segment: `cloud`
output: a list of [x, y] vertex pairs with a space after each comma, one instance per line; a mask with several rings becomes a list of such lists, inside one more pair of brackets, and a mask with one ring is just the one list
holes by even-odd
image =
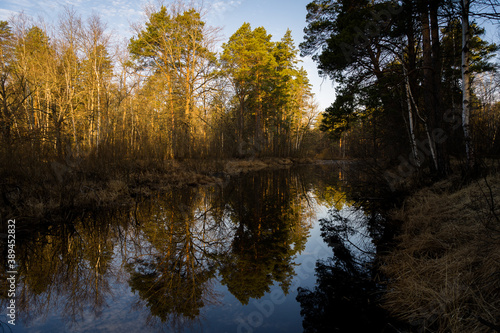
[[14, 9], [19, 7], [24, 8], [32, 7], [34, 6], [33, 2], [32, 2], [28, 0], [9, 0], [5, 1], [1, 1], [4, 3], [0, 4], [4, 7], [9, 7]]
[[66, 0], [65, 3], [66, 5], [70, 6], [74, 6], [75, 8], [81, 6], [81, 4], [84, 2], [81, 0]]
[[132, 33], [130, 25], [140, 20], [144, 15], [142, 8], [142, 1], [120, 0], [114, 0], [111, 2], [97, 2], [92, 8], [93, 11], [100, 15], [103, 20], [107, 24], [108, 30], [119, 37], [123, 37], [130, 38]]
[[242, 0], [214, 0], [210, 5], [210, 12], [211, 16], [213, 16], [215, 20], [221, 20], [224, 18], [224, 14], [238, 7], [242, 2]]
[[11, 10], [5, 9], [0, 9], [0, 20], [6, 21], [10, 19], [9, 18], [19, 13]]

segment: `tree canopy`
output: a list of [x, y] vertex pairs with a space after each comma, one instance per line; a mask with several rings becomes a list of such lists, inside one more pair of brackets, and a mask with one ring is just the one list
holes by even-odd
[[[485, 30], [473, 23], [464, 28], [458, 12], [459, 6], [444, 1], [410, 0], [400, 2], [390, 1], [351, 1], [315, 0], [307, 5], [307, 24], [304, 41], [300, 46], [302, 55], [311, 55], [318, 65], [319, 73], [335, 81], [338, 85], [336, 99], [323, 115], [322, 130], [333, 134], [342, 143], [349, 136], [351, 155], [359, 155], [360, 150], [366, 154], [367, 140], [372, 141], [370, 155], [398, 160], [410, 150], [410, 158], [402, 157], [416, 168], [429, 167], [435, 175], [442, 176], [449, 172], [450, 153], [462, 155], [473, 148], [470, 144], [480, 132], [480, 128], [469, 128], [468, 118], [482, 106], [476, 104], [469, 110], [468, 104], [460, 105], [460, 99], [467, 94], [474, 96], [474, 89], [469, 86], [468, 81], [481, 73], [496, 71], [496, 65], [490, 60], [499, 47], [480, 39]], [[463, 128], [462, 133], [451, 129], [450, 122], [457, 117]], [[491, 136], [493, 146], [490, 152], [498, 150], [498, 140]], [[464, 30], [472, 37], [467, 37], [467, 46], [463, 45]], [[408, 145], [396, 138], [406, 136]], [[471, 55], [463, 58], [464, 49]], [[468, 146], [459, 151], [456, 145]], [[465, 97], [466, 103], [473, 102], [470, 97]]]

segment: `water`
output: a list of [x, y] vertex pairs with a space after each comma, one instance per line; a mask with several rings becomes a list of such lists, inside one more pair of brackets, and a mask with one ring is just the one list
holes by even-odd
[[[380, 216], [363, 208], [360, 203], [349, 199], [348, 186], [338, 165], [265, 171], [234, 177], [222, 184], [203, 187], [187, 187], [139, 201], [131, 208], [109, 211], [86, 212], [63, 224], [51, 225], [19, 236], [16, 251], [19, 268], [17, 287], [16, 326], [7, 325], [8, 317], [2, 314], [3, 327], [14, 332], [246, 332], [303, 332], [305, 327], [324, 325], [328, 328], [356, 327], [360, 322], [373, 328], [382, 313], [371, 305], [371, 291], [378, 288], [371, 282], [372, 266], [377, 249], [373, 239], [380, 237]], [[349, 289], [360, 299], [346, 303], [347, 295], [334, 296]], [[7, 309], [7, 293], [2, 298], [2, 308]]]

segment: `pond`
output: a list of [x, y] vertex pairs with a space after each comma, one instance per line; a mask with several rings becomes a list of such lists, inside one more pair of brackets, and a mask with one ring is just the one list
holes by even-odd
[[[16, 298], [16, 326], [9, 325], [5, 310], [2, 316], [2, 328], [15, 332], [246, 332], [358, 331], [366, 328], [373, 333], [387, 328], [386, 315], [375, 305], [381, 290], [375, 279], [378, 242], [385, 234], [384, 219], [378, 212], [359, 200], [353, 200], [346, 165], [326, 164], [296, 168], [263, 171], [229, 177], [223, 183], [210, 186], [180, 188], [137, 201], [133, 207], [104, 211], [100, 210], [84, 212], [64, 223], [50, 224], [35, 231], [19, 233], [15, 248], [18, 267]], [[1, 308], [6, 310], [9, 300], [3, 290]]]

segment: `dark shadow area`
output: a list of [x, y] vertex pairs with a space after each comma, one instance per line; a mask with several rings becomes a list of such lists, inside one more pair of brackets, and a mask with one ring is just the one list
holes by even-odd
[[377, 240], [384, 238], [385, 230], [384, 219], [377, 213], [370, 214], [357, 208], [344, 206], [342, 210], [334, 208], [330, 209], [328, 218], [320, 220], [322, 236], [325, 241], [332, 250], [332, 257], [326, 260], [319, 260], [316, 264], [315, 272], [317, 279], [317, 286], [312, 290], [299, 287], [297, 299], [301, 306], [304, 332], [398, 332], [397, 325], [379, 305], [380, 299], [384, 291], [377, 268]]

